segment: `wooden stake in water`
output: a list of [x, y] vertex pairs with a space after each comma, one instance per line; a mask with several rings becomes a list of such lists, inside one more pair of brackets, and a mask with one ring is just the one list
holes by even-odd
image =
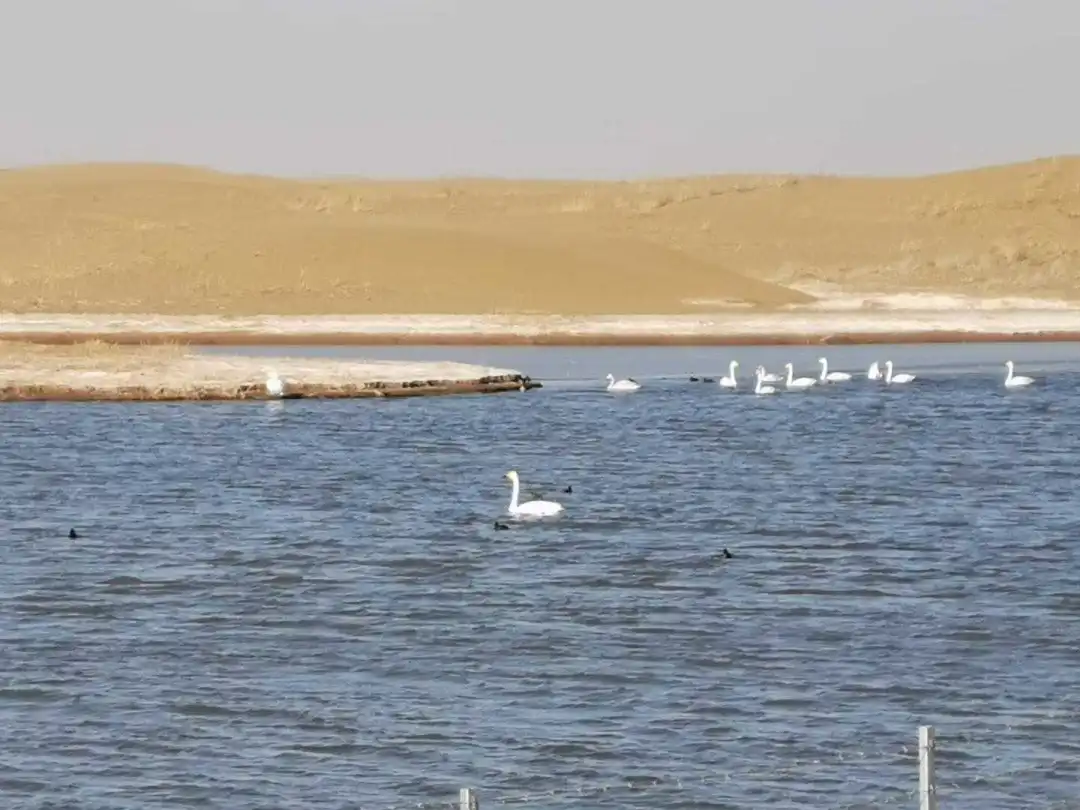
[[920, 810], [937, 810], [935, 759], [935, 732], [933, 726], [920, 726], [918, 754], [919, 760], [919, 801]]
[[459, 804], [460, 810], [479, 810], [479, 803], [477, 794], [473, 789], [467, 788], [461, 788], [459, 794]]

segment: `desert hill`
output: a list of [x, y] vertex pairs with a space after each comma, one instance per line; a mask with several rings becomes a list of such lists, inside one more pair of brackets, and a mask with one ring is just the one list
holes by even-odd
[[776, 176], [709, 176], [634, 182], [533, 182], [464, 179], [389, 182], [356, 180], [304, 181], [229, 174], [181, 166], [90, 164], [0, 171], [0, 311], [188, 314], [499, 313], [529, 312], [566, 314], [693, 313], [739, 305], [765, 310], [809, 302], [831, 290], [856, 293], [938, 292], [990, 297], [1080, 298], [1080, 158], [1069, 157], [916, 178], [848, 178]]

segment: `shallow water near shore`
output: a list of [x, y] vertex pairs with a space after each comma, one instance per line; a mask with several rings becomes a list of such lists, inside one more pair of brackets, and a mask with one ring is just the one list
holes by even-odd
[[[190, 404], [5, 404], [0, 561], [0, 791], [6, 807], [447, 808], [463, 785], [479, 789], [482, 807], [572, 808], [837, 807], [914, 806], [917, 725], [937, 726], [941, 806], [987, 809], [1071, 807], [1080, 773], [1080, 513], [1075, 496], [1080, 430], [1080, 349], [1068, 344], [1000, 346], [827, 348], [834, 368], [861, 371], [875, 356], [921, 375], [916, 384], [888, 389], [861, 379], [815, 391], [760, 398], [685, 380], [688, 373], [722, 374], [729, 357], [777, 371], [788, 356], [807, 375], [823, 349], [351, 349], [350, 355], [461, 360], [516, 368], [546, 382], [543, 390], [521, 394], [381, 401]], [[524, 488], [566, 503], [563, 519], [493, 530], [506, 511], [508, 468], [520, 470]], [[1001, 362], [1009, 356], [1040, 381], [1029, 391], [1003, 391]], [[598, 380], [606, 371], [647, 381], [634, 395], [608, 395]]]
[[276, 355], [351, 359], [362, 358], [411, 362], [451, 361], [515, 369], [543, 382], [546, 386], [596, 388], [608, 373], [664, 383], [685, 381], [692, 375], [724, 376], [731, 360], [740, 362], [739, 374], [751, 383], [754, 366], [762, 363], [773, 373], [783, 373], [783, 364], [792, 361], [797, 375], [816, 376], [820, 369], [818, 358], [826, 356], [830, 370], [840, 370], [862, 375], [873, 361], [893, 360], [897, 371], [908, 371], [937, 378], [970, 374], [1004, 375], [1004, 360], [1011, 359], [1017, 363], [1017, 372], [1056, 373], [1067, 370], [1080, 371], [1080, 343], [1010, 343], [865, 345], [846, 346], [612, 347], [428, 346], [346, 346], [202, 347], [198, 350], [211, 354]]

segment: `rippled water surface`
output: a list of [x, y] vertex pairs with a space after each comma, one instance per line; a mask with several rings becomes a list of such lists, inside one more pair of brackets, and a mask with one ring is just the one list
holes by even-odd
[[[1075, 807], [1080, 756], [1080, 511], [1076, 487], [1080, 448], [1080, 371], [1043, 366], [1035, 389], [1005, 393], [996, 356], [990, 366], [931, 364], [914, 385], [889, 389], [861, 380], [813, 392], [758, 398], [680, 379], [654, 380], [636, 395], [611, 396], [592, 383], [511, 395], [389, 401], [158, 405], [23, 404], [0, 407], [3, 447], [0, 463], [0, 797], [5, 808], [430, 808], [451, 806], [461, 785], [479, 789], [482, 807], [579, 808], [863, 808], [914, 805], [917, 725], [937, 726], [941, 807], [982, 809]], [[505, 519], [509, 468], [519, 469], [525, 489], [564, 501], [568, 513], [554, 522], [524, 524]], [[548, 368], [573, 353], [548, 351]]]

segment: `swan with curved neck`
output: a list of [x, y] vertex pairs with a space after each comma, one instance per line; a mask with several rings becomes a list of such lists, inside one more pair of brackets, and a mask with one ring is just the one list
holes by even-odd
[[265, 383], [265, 388], [268, 395], [272, 397], [281, 397], [284, 393], [284, 381], [278, 376], [277, 372], [269, 369]]
[[761, 379], [765, 382], [779, 382], [783, 379], [781, 375], [767, 372], [763, 365], [759, 365], [756, 370], [760, 373]]
[[788, 389], [804, 389], [809, 388], [816, 384], [817, 380], [807, 377], [794, 378], [793, 373], [793, 364], [789, 362], [785, 364], [786, 374], [786, 380], [785, 384]]
[[729, 366], [728, 375], [720, 379], [719, 384], [722, 387], [734, 389], [737, 388], [737, 380], [735, 375], [735, 371], [739, 364], [737, 360], [731, 360]]
[[543, 517], [552, 516], [562, 512], [564, 508], [560, 503], [546, 500], [535, 500], [519, 503], [520, 491], [520, 483], [518, 473], [512, 469], [504, 475], [512, 482], [512, 490], [508, 510], [508, 514], [524, 517]]
[[870, 365], [867, 372], [867, 378], [871, 380], [877, 380], [882, 379], [883, 375], [880, 369], [878, 361], [874, 360]]
[[774, 394], [776, 390], [772, 385], [763, 385], [763, 367], [759, 366], [755, 374], [755, 380], [754, 393], [757, 395], [765, 395]]
[[641, 388], [641, 385], [631, 378], [622, 379], [616, 381], [613, 375], [609, 373], [606, 377], [608, 383], [607, 388], [608, 391], [635, 391]]
[[835, 371], [829, 373], [827, 357], [820, 357], [819, 362], [821, 365], [821, 372], [819, 378], [820, 382], [834, 382], [847, 381], [852, 379], [851, 373]]
[[893, 362], [887, 359], [886, 364], [885, 384], [900, 384], [909, 383], [915, 380], [916, 375], [908, 373], [903, 373], [893, 374]]
[[1008, 388], [1022, 387], [1030, 385], [1035, 382], [1033, 378], [1026, 376], [1014, 374], [1014, 362], [1011, 360], [1006, 361], [1007, 374], [1003, 384]]

